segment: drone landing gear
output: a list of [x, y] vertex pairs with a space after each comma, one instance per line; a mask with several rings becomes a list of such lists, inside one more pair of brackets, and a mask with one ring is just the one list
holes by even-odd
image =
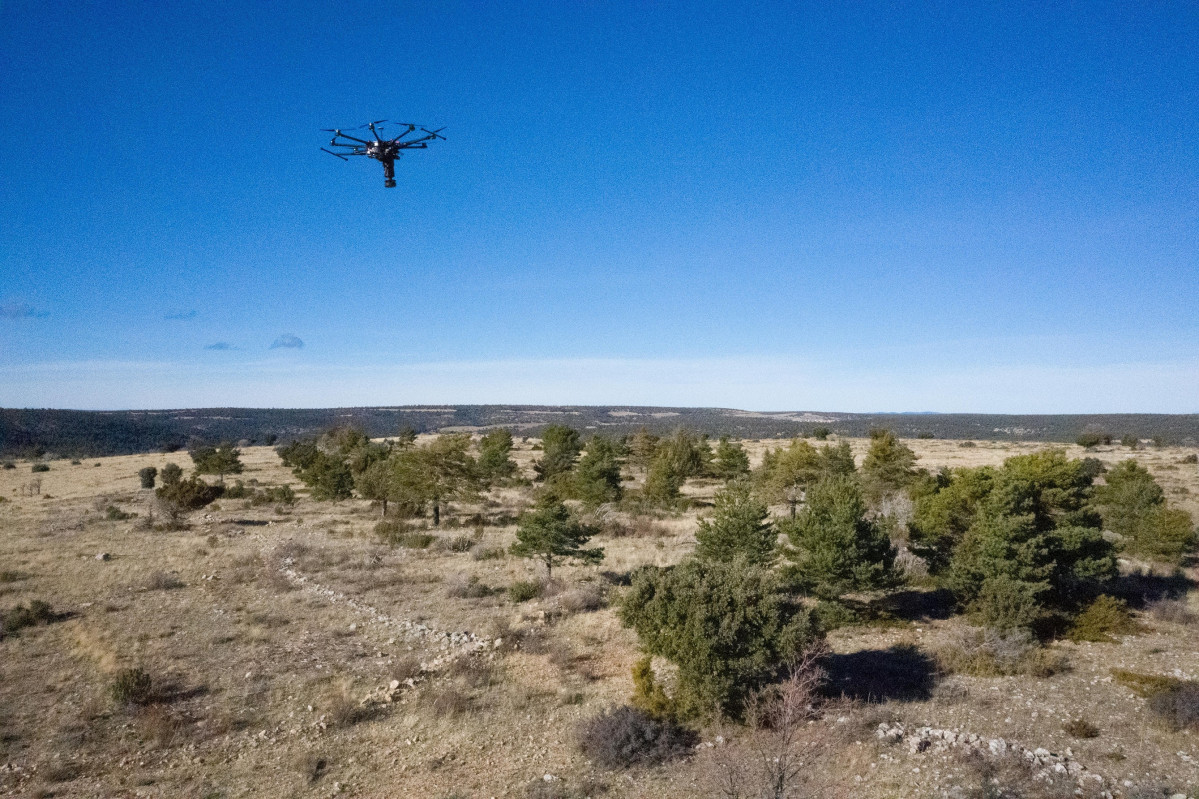
[[387, 159], [383, 161], [386, 188], [393, 188], [396, 186], [396, 182], [394, 178], [394, 159]]

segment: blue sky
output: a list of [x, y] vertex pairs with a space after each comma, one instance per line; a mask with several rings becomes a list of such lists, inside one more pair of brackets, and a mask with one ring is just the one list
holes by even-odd
[[[1040, 412], [1199, 412], [1199, 7], [1192, 3], [983, 4], [473, 3], [41, 3], [7, 0], [0, 12], [0, 304], [0, 407], [112, 408], [216, 405], [315, 406], [449, 402], [718, 405], [757, 409]], [[320, 152], [326, 129], [381, 118], [447, 126], [447, 140], [397, 163], [397, 189], [385, 189], [377, 162], [342, 162]]]

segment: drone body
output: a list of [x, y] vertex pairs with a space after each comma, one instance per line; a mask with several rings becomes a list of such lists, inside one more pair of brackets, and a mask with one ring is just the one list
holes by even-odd
[[[366, 140], [345, 134], [339, 129], [324, 129], [334, 134], [329, 146], [342, 149], [337, 151], [321, 148], [325, 152], [345, 160], [350, 156], [365, 156], [380, 161], [384, 166], [385, 187], [392, 188], [396, 186], [394, 175], [394, 165], [404, 149], [426, 149], [429, 141], [445, 138], [439, 135], [442, 128], [431, 131], [423, 127], [409, 123], [400, 123], [406, 130], [395, 138], [385, 139], [380, 135], [381, 127], [388, 120], [380, 120], [354, 129], [369, 129], [375, 140]], [[421, 131], [424, 135], [405, 139], [417, 130]]]

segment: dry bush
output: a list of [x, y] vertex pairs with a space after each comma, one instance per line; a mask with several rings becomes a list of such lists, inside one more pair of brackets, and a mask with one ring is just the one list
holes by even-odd
[[631, 706], [621, 706], [605, 711], [579, 725], [578, 743], [583, 754], [596, 763], [606, 768], [627, 768], [638, 765], [655, 765], [686, 756], [692, 752], [699, 737], [695, 733], [671, 721], [657, 720]]
[[569, 613], [576, 613], [595, 612], [608, 606], [607, 594], [601, 586], [593, 584], [585, 584], [561, 593], [557, 599], [560, 608]]
[[415, 679], [422, 674], [422, 667], [420, 657], [414, 654], [409, 653], [395, 658], [390, 668], [391, 678], [397, 680], [402, 683], [409, 679]]
[[971, 752], [960, 756], [973, 783], [957, 795], [965, 799], [1073, 799], [1077, 796], [1087, 796], [1078, 789], [1075, 779], [1037, 768], [1024, 758], [1016, 755], [989, 757], [977, 752]]
[[363, 704], [353, 698], [348, 689], [344, 688], [331, 696], [327, 716], [331, 725], [342, 728], [351, 727], [373, 717], [376, 712], [375, 708]]
[[1151, 602], [1146, 606], [1146, 610], [1150, 616], [1156, 620], [1184, 625], [1192, 625], [1199, 621], [1199, 616], [1191, 611], [1185, 599], [1160, 599]]
[[496, 668], [494, 663], [484, 657], [476, 656], [464, 656], [453, 660], [446, 670], [446, 674], [465, 686], [471, 688], [483, 688], [488, 687], [496, 682]]
[[472, 551], [473, 560], [480, 561], [500, 559], [505, 558], [506, 552], [502, 547], [490, 547], [476, 546]]
[[143, 736], [152, 741], [158, 746], [165, 748], [179, 743], [186, 733], [187, 725], [184, 719], [167, 707], [161, 704], [153, 704], [141, 708], [137, 714], [136, 723]]
[[1084, 719], [1077, 718], [1063, 725], [1063, 730], [1072, 737], [1080, 739], [1092, 739], [1097, 737], [1101, 734], [1099, 728]]
[[140, 668], [126, 668], [118, 672], [110, 685], [110, 695], [117, 704], [145, 705], [150, 703], [154, 699], [152, 679], [148, 673]]
[[0, 613], [0, 639], [16, 633], [24, 628], [47, 624], [59, 618], [48, 603], [40, 600], [32, 600], [28, 605], [20, 604], [6, 612]]
[[1151, 713], [1169, 729], [1173, 731], [1190, 730], [1199, 730], [1199, 682], [1185, 681], [1171, 689], [1152, 695], [1148, 700], [1147, 706]]
[[463, 715], [471, 710], [471, 702], [470, 697], [456, 686], [450, 685], [426, 692], [423, 697], [424, 704], [434, 716], [455, 718]]
[[494, 588], [480, 582], [478, 577], [473, 575], [456, 574], [447, 581], [446, 596], [452, 598], [485, 598], [497, 592]]
[[1005, 633], [989, 629], [968, 629], [959, 631], [950, 642], [937, 649], [934, 654], [942, 671], [947, 674], [957, 673], [983, 677], [1024, 675], [1044, 678], [1065, 670], [1067, 664], [1061, 656], [1037, 645], [1030, 632], [1020, 629]]
[[477, 543], [477, 540], [471, 536], [465, 535], [460, 535], [449, 538], [443, 538], [438, 541], [438, 547], [446, 551], [463, 553], [472, 550]]
[[606, 784], [594, 781], [589, 778], [585, 778], [577, 784], [572, 785], [561, 779], [546, 779], [542, 777], [532, 780], [525, 788], [524, 795], [526, 799], [592, 799], [606, 792], [609, 788]]
[[184, 584], [175, 576], [169, 573], [161, 571], [155, 571], [150, 574], [147, 579], [145, 585], [145, 590], [172, 590], [183, 588]]
[[1101, 595], [1077, 616], [1067, 633], [1068, 638], [1075, 642], [1101, 642], [1108, 643], [1115, 642], [1114, 635], [1129, 635], [1138, 632], [1138, 627], [1127, 609], [1127, 603], [1107, 595]]

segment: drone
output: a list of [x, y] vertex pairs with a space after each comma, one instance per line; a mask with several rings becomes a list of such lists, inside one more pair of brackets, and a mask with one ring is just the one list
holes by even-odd
[[[368, 129], [374, 137], [374, 141], [345, 134], [341, 129], [322, 129], [335, 135], [330, 141], [330, 147], [344, 148], [338, 151], [321, 148], [325, 152], [347, 161], [349, 156], [367, 156], [382, 162], [384, 169], [385, 187], [392, 188], [396, 186], [394, 167], [395, 161], [401, 157], [401, 151], [407, 149], [426, 149], [430, 140], [445, 139], [440, 133], [445, 127], [433, 131], [412, 123], [393, 123], [407, 129], [399, 135], [389, 139], [381, 138], [382, 125], [388, 120], [379, 120], [349, 130], [359, 130]], [[419, 130], [423, 134], [412, 138], [405, 138]]]

